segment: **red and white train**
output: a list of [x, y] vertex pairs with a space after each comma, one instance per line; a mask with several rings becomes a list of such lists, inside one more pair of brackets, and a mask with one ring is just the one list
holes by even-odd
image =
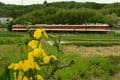
[[[42, 25], [30, 25], [30, 28], [28, 29], [33, 30], [40, 28], [43, 28], [47, 31], [53, 31], [51, 32], [56, 31], [62, 31], [60, 32], [64, 31], [69, 32], [69, 31], [74, 32], [72, 31], [81, 32], [109, 32], [110, 30], [109, 25], [105, 24], [101, 24], [97, 25], [98, 24], [92, 25], [93, 24], [89, 25], [44, 25], [40, 24]], [[12, 28], [13, 31], [26, 31], [27, 29], [25, 25], [13, 25]]]

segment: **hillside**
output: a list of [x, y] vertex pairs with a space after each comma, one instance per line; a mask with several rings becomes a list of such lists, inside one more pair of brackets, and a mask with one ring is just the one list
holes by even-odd
[[112, 11], [118, 15], [120, 16], [120, 13], [116, 11], [120, 10], [120, 3], [106, 4], [102, 4], [90, 2], [83, 3], [79, 2], [69, 1], [71, 2], [56, 2], [44, 4], [29, 5], [24, 6], [26, 5], [22, 6], [23, 5], [10, 5], [2, 3], [0, 3], [0, 13], [1, 11], [0, 16], [5, 17], [9, 17], [7, 16], [13, 17], [15, 18], [27, 13], [28, 13], [34, 10], [39, 9], [46, 7], [53, 7], [67, 9], [77, 8], [75, 9], [82, 8], [87, 8], [100, 10], [104, 10], [104, 8], [106, 8], [109, 10], [106, 10], [112, 13]]
[[9, 5], [1, 3], [0, 4], [0, 17], [13, 17], [15, 19], [14, 21], [10, 23], [10, 26], [14, 24], [26, 24], [27, 22], [31, 22], [33, 24], [87, 24], [92, 23], [97, 24], [95, 23], [109, 24], [111, 28], [112, 27], [116, 27], [118, 22], [120, 19], [120, 3], [104, 4], [89, 2], [84, 3], [71, 1], [69, 2], [56, 2], [50, 3], [44, 2], [43, 4], [29, 5]]

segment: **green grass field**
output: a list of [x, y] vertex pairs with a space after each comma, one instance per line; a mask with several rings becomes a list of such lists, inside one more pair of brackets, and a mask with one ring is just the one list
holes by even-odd
[[69, 35], [63, 35], [62, 34], [61, 39], [111, 39], [109, 40], [116, 39], [120, 39], [120, 36], [117, 36], [113, 34], [71, 34]]
[[29, 35], [25, 33], [15, 32], [0, 32], [0, 44], [23, 44], [26, 40], [27, 39], [29, 38]]
[[92, 42], [88, 41], [84, 41], [78, 42], [80, 41], [76, 42], [71, 42], [73, 41], [70, 42], [62, 43], [62, 45], [69, 46], [69, 45], [82, 46], [92, 47], [93, 46], [97, 47], [102, 46], [107, 46], [105, 47], [110, 46], [120, 46], [120, 42], [106, 42], [94, 41]]
[[0, 69], [1, 70], [0, 73], [1, 76], [4, 71], [6, 66], [11, 63], [14, 62], [15, 62], [19, 61], [22, 57], [21, 51], [21, 47], [18, 45], [10, 45], [6, 44], [8, 45], [0, 45], [0, 66], [1, 64]]
[[[55, 76], [60, 78], [60, 80], [112, 80], [111, 77], [114, 79], [114, 75], [119, 73], [120, 71], [120, 65], [119, 67], [120, 60], [120, 56], [116, 57], [117, 56], [109, 56], [105, 57], [101, 56], [96, 56], [92, 57], [82, 56], [78, 54], [67, 53], [57, 54], [56, 54], [57, 52], [56, 47], [48, 45], [43, 45], [43, 47], [48, 55], [50, 54], [55, 55], [59, 57], [60, 62], [58, 62], [59, 65], [63, 65], [65, 61], [70, 62], [72, 59], [76, 63], [71, 66], [57, 71]], [[8, 32], [4, 31], [6, 32], [0, 32], [0, 71], [0, 80], [6, 80], [5, 77], [6, 79], [7, 72], [5, 71], [8, 65], [13, 62], [17, 62], [22, 59], [25, 59], [27, 54], [24, 54], [23, 45], [24, 41], [25, 43], [26, 38], [29, 38], [28, 34], [24, 33], [14, 32]], [[97, 34], [71, 34], [73, 35], [63, 36], [62, 35], [62, 39], [120, 39], [120, 37], [119, 36], [109, 35], [101, 34], [103, 35]], [[82, 45], [83, 46], [107, 46], [116, 45], [120, 45], [120, 42], [113, 43], [107, 42], [109, 43], [103, 42], [96, 42], [92, 43], [86, 42], [81, 42], [77, 43], [74, 42], [70, 43], [63, 44], [67, 46], [72, 45], [77, 45], [78, 47]], [[47, 67], [44, 67], [46, 68], [41, 67], [41, 73], [44, 78], [45, 76], [44, 72], [45, 74], [46, 69], [51, 69], [51, 66]], [[50, 80], [52, 80], [51, 78]]]
[[[120, 71], [120, 67], [118, 65], [120, 61], [120, 57], [114, 57], [110, 56], [106, 57], [99, 56], [93, 57], [88, 57], [82, 56], [75, 54], [70, 54], [64, 53], [66, 54], [61, 54], [60, 53], [59, 58], [61, 62], [57, 64], [62, 65], [64, 61], [71, 62], [69, 61], [74, 60], [75, 64], [74, 64], [69, 67], [59, 70], [56, 72], [56, 76], [61, 78], [61, 80], [72, 80], [70, 79], [79, 80], [92, 80], [96, 79], [96, 77], [100, 79], [101, 80], [109, 80], [113, 75], [118, 73]], [[2, 66], [0, 66], [0, 68], [2, 71], [0, 73], [1, 77], [0, 75], [0, 80], [5, 80], [5, 76], [3, 76], [8, 74], [6, 73], [5, 72], [6, 66], [12, 62], [17, 62], [21, 59], [23, 59], [23, 54], [24, 54], [21, 49], [23, 49], [19, 46], [21, 45], [1, 45], [0, 48], [1, 54], [0, 52], [1, 58], [0, 62]], [[54, 55], [56, 54], [56, 50], [55, 47], [47, 46], [46, 48], [44, 45], [44, 48], [47, 54], [54, 54]], [[44, 72], [46, 69], [46, 67], [41, 67], [41, 72], [39, 73], [41, 73], [43, 77], [45, 77]], [[51, 69], [51, 66], [50, 66], [48, 67], [47, 68], [47, 69]]]
[[11, 32], [7, 32], [5, 33], [0, 33], [0, 37], [22, 37], [24, 36], [19, 33]]

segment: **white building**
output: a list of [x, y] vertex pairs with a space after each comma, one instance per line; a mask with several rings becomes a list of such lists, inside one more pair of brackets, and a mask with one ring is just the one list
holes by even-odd
[[6, 24], [10, 23], [13, 19], [14, 18], [8, 17], [0, 17], [0, 24]]

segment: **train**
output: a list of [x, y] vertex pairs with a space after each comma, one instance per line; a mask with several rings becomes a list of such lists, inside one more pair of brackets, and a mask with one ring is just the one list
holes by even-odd
[[[49, 32], [107, 32], [111, 31], [109, 27], [110, 26], [106, 24], [102, 24], [96, 25], [98, 24], [93, 24], [89, 25], [91, 24], [87, 25], [52, 25], [41, 24], [37, 25], [28, 25], [30, 26], [29, 29], [30, 30], [34, 30], [40, 28], [42, 28]], [[26, 31], [27, 29], [28, 28], [24, 25], [13, 25], [12, 28], [13, 31]]]

